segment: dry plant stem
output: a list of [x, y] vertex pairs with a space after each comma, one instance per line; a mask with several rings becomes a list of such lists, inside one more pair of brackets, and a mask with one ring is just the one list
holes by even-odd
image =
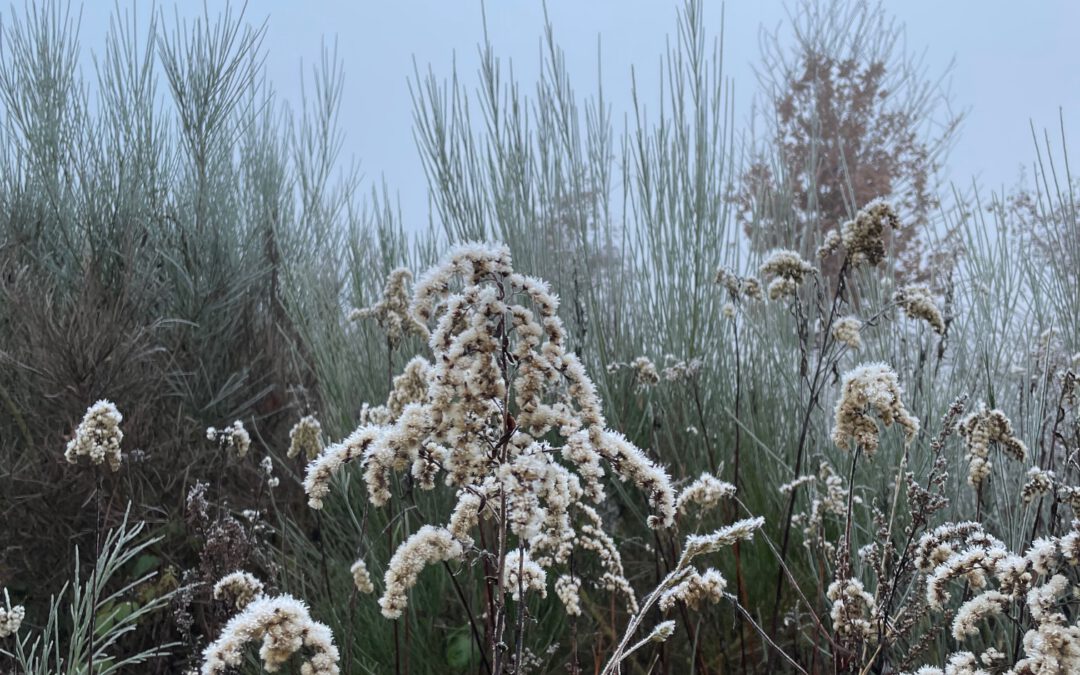
[[325, 544], [324, 540], [325, 534], [321, 512], [316, 511], [316, 521], [319, 532], [319, 536], [317, 540], [320, 555], [322, 578], [323, 576], [324, 587], [327, 597], [332, 597], [328, 571], [328, 564], [325, 549]]
[[711, 472], [715, 475], [718, 467], [717, 460], [712, 449], [708, 428], [705, 422], [703, 407], [701, 402], [698, 383], [696, 378], [692, 378], [691, 387], [698, 416], [699, 423], [706, 446], [706, 450], [709, 462]]
[[[354, 583], [350, 596], [349, 607], [349, 615], [350, 619], [346, 625], [346, 632], [345, 641], [343, 646], [345, 651], [344, 658], [344, 672], [350, 672], [352, 648], [353, 613], [358, 599], [358, 591]], [[356, 558], [360, 559], [363, 554], [363, 544], [366, 534], [366, 529], [368, 517], [368, 503], [365, 504], [361, 520], [359, 541], [356, 551]]]
[[472, 636], [476, 645], [483, 663], [485, 672], [490, 673], [492, 672], [490, 663], [487, 656], [483, 638], [479, 631], [474, 615], [455, 574], [454, 575], [447, 561], [441, 561], [460, 600], [468, 618]]
[[[494, 628], [491, 645], [494, 673], [498, 674], [503, 672], [503, 659], [502, 638], [505, 627], [505, 601], [504, 574], [505, 560], [508, 552], [507, 547], [508, 523], [505, 517], [507, 510], [507, 497], [505, 491], [500, 490], [500, 516], [498, 520], [498, 558], [496, 578], [497, 590], [495, 597], [495, 607]], [[502, 404], [504, 424], [504, 433], [495, 449], [500, 463], [507, 462], [508, 445], [513, 433], [512, 419], [509, 410], [511, 388], [507, 356], [509, 345], [506, 332], [507, 315], [504, 313], [500, 320], [496, 336], [500, 342], [500, 367], [504, 383], [505, 394]], [[499, 300], [505, 300], [506, 294], [502, 280], [493, 275], [492, 277], [497, 286]], [[518, 558], [523, 561], [523, 557]]]
[[734, 596], [725, 592], [724, 597], [729, 600], [739, 613], [749, 623], [754, 627], [768, 645], [772, 647], [775, 652], [780, 654], [791, 666], [804, 675], [808, 675], [807, 671], [803, 668], [789, 655], [778, 645], [775, 643], [765, 631], [753, 618]]
[[[1054, 447], [1055, 439], [1059, 438], [1058, 431], [1060, 424], [1065, 418], [1064, 402], [1066, 391], [1063, 385], [1058, 398], [1055, 419], [1050, 435], [1050, 450], [1046, 450], [1044, 441], [1040, 438], [1040, 456], [1038, 462], [1039, 467], [1045, 471], [1054, 469]], [[1040, 496], [1036, 504], [1036, 517], [1027, 543], [1029, 547], [1036, 537], [1042, 522], [1042, 507], [1045, 496]], [[1057, 499], [1051, 502], [1051, 513], [1049, 525], [1052, 529], [1056, 518]]]
[[[811, 416], [817, 405], [825, 379], [823, 375], [828, 371], [824, 367], [829, 355], [830, 339], [832, 326], [838, 313], [838, 304], [846, 284], [846, 273], [850, 264], [846, 256], [838, 275], [836, 288], [832, 301], [829, 316], [824, 330], [821, 351], [810, 386], [809, 399], [800, 427], [794, 471], [796, 477], [801, 474], [802, 467]], [[786, 563], [796, 499], [798, 490], [794, 488], [790, 493], [785, 511], [784, 527], [781, 541], [780, 556], [781, 565]], [[774, 597], [774, 606], [770, 624], [770, 633], [775, 635], [777, 631], [782, 597], [784, 574], [782, 570], [778, 572]]]
[[861, 446], [857, 446], [852, 458], [848, 484], [848, 500], [846, 509], [845, 528], [844, 554], [845, 558], [844, 565], [849, 569], [844, 573], [849, 575], [850, 565], [851, 543], [851, 535], [853, 516], [854, 494], [854, 480], [857, 464], [861, 451]]
[[[88, 643], [89, 647], [87, 672], [92, 674], [94, 670], [94, 653], [95, 649], [97, 589], [96, 576], [98, 571], [96, 561], [91, 571], [90, 587], [93, 591], [91, 602], [91, 615], [88, 627]], [[96, 471], [96, 478], [94, 494], [95, 508], [95, 561], [100, 558], [101, 550], [100, 533], [101, 509], [100, 498], [102, 477], [100, 471]]]
[[514, 666], [516, 674], [521, 672], [521, 661], [523, 652], [524, 636], [525, 597], [524, 586], [524, 564], [525, 556], [522, 548], [519, 545], [518, 566], [518, 577], [517, 581], [518, 591], [516, 637], [515, 666]]
[[[733, 482], [737, 493], [740, 488], [741, 424], [740, 412], [741, 404], [741, 356], [739, 334], [738, 315], [732, 322], [733, 328], [733, 337], [735, 352], [735, 395], [734, 410], [736, 423], [733, 456]], [[748, 594], [743, 576], [741, 561], [741, 542], [735, 542], [733, 549], [735, 561], [737, 590], [741, 601], [748, 604]], [[745, 630], [741, 615], [737, 617], [739, 637], [741, 671], [745, 674], [747, 670], [747, 654]]]
[[[774, 541], [762, 530], [760, 535], [778, 561], [782, 571], [791, 583], [803, 604], [807, 606], [809, 614], [814, 623], [816, 628], [828, 641], [832, 649], [837, 650], [838, 646], [833, 640], [830, 633], [825, 627], [818, 616], [813, 610], [813, 606], [800, 587], [792, 571], [780, 557]], [[751, 510], [740, 500], [736, 496], [735, 501], [746, 513], [752, 515]]]

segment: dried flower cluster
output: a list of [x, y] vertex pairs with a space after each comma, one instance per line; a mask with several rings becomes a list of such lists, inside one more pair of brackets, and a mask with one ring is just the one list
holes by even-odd
[[968, 481], [972, 486], [979, 486], [989, 475], [993, 464], [988, 460], [991, 442], [1009, 457], [1017, 461], [1023, 461], [1027, 456], [1027, 449], [1025, 444], [1015, 436], [1011, 423], [1001, 410], [995, 409], [989, 410], [981, 402], [976, 409], [959, 422], [958, 429], [966, 444], [966, 458], [969, 462]]
[[816, 545], [823, 553], [826, 558], [834, 558], [837, 545], [826, 536], [826, 517], [841, 519], [845, 516], [849, 499], [853, 505], [863, 505], [863, 499], [858, 495], [850, 495], [844, 480], [827, 461], [821, 461], [817, 475], [805, 475], [779, 487], [781, 494], [789, 494], [794, 490], [804, 485], [811, 485], [809, 510], [793, 514], [792, 522], [802, 527], [805, 546]]
[[754, 534], [765, 523], [763, 518], [755, 517], [738, 521], [706, 535], [688, 535], [678, 562], [645, 599], [640, 608], [633, 612], [626, 631], [608, 663], [602, 671], [602, 675], [621, 672], [620, 664], [631, 654], [648, 642], [663, 641], [670, 637], [674, 629], [674, 622], [669, 620], [658, 624], [647, 637], [630, 646], [630, 641], [637, 632], [653, 606], [657, 605], [664, 611], [682, 602], [696, 609], [706, 602], [714, 603], [723, 598], [726, 581], [718, 571], [711, 568], [702, 573], [693, 568], [693, 561], [700, 556], [716, 552], [737, 542], [752, 539]]
[[556, 594], [562, 603], [568, 616], [581, 616], [580, 597], [580, 592], [581, 582], [580, 578], [566, 574], [558, 577], [554, 585]]
[[385, 591], [379, 602], [383, 615], [389, 619], [399, 618], [407, 604], [407, 593], [415, 585], [420, 573], [430, 564], [455, 559], [461, 556], [463, 552], [461, 543], [455, 539], [447, 529], [425, 525], [412, 535], [397, 549], [392, 557], [385, 575]]
[[216, 582], [213, 588], [213, 599], [224, 601], [230, 604], [237, 610], [242, 610], [257, 597], [263, 595], [264, 589], [263, 583], [252, 574], [241, 571], [236, 571], [225, 576]]
[[830, 614], [834, 629], [841, 638], [862, 638], [871, 636], [875, 630], [871, 619], [876, 609], [876, 601], [859, 580], [854, 578], [833, 581], [827, 591], [827, 597], [832, 603]]
[[832, 337], [838, 342], [846, 345], [853, 350], [857, 350], [861, 349], [863, 345], [860, 333], [863, 324], [857, 317], [851, 316], [847, 316], [836, 320], [833, 325], [832, 332]]
[[803, 283], [805, 278], [815, 273], [814, 268], [795, 251], [780, 249], [770, 251], [761, 267], [760, 271], [763, 276], [771, 279], [768, 285], [768, 295], [771, 300], [775, 300], [785, 297], [794, 295], [799, 285]]
[[310, 461], [319, 455], [324, 447], [321, 435], [321, 424], [313, 415], [306, 415], [299, 420], [290, 431], [290, 445], [286, 456], [291, 459], [301, 455]]
[[919, 430], [919, 421], [908, 412], [901, 399], [902, 393], [895, 371], [884, 363], [863, 364], [843, 376], [841, 396], [835, 407], [835, 424], [832, 434], [832, 439], [836, 446], [849, 451], [854, 443], [869, 456], [874, 456], [879, 446], [879, 429], [876, 422], [868, 413], [873, 410], [887, 428], [896, 422], [903, 428], [906, 442], [910, 443]]
[[702, 473], [700, 477], [685, 487], [679, 494], [676, 500], [676, 509], [680, 515], [686, 515], [692, 506], [694, 508], [695, 516], [700, 519], [703, 515], [718, 506], [721, 501], [733, 497], [736, 492], [735, 485], [722, 481], [709, 473]]
[[639, 391], [656, 386], [660, 381], [660, 375], [653, 361], [645, 356], [640, 356], [627, 363], [615, 362], [608, 365], [606, 370], [610, 373], [614, 373], [621, 369], [625, 368], [633, 371], [635, 382], [635, 388]]
[[266, 477], [268, 486], [272, 489], [277, 487], [280, 483], [280, 479], [274, 475], [273, 459], [270, 455], [266, 455], [260, 462], [260, 467]]
[[76, 463], [81, 455], [88, 457], [93, 464], [99, 465], [106, 461], [112, 471], [117, 471], [120, 467], [122, 459], [120, 445], [123, 438], [123, 433], [119, 426], [124, 418], [113, 403], [107, 400], [99, 400], [88, 409], [66, 447], [65, 458], [69, 463]]
[[1051, 494], [1054, 490], [1056, 479], [1054, 472], [1043, 470], [1037, 467], [1032, 467], [1028, 472], [1028, 480], [1022, 488], [1021, 496], [1025, 504], [1049, 494]]
[[519, 601], [524, 591], [534, 591], [542, 597], [547, 597], [546, 573], [542, 567], [534, 561], [530, 559], [526, 551], [518, 549], [507, 552], [503, 569], [503, 585], [515, 601]]
[[0, 639], [6, 638], [12, 636], [18, 631], [25, 616], [25, 608], [20, 605], [11, 606], [10, 599], [6, 588], [4, 594], [5, 602], [3, 607], [0, 607]]
[[338, 675], [339, 652], [333, 641], [333, 635], [327, 626], [312, 619], [305, 604], [289, 595], [270, 597], [260, 595], [246, 605], [241, 612], [230, 619], [217, 639], [203, 651], [202, 675], [222, 675], [242, 665], [245, 645], [250, 642], [261, 640], [260, 656], [263, 667], [267, 672], [276, 672], [296, 654], [306, 651], [300, 670], [301, 675]]
[[[458, 492], [458, 502], [447, 527], [426, 526], [398, 547], [386, 573], [386, 588], [380, 603], [387, 618], [400, 616], [419, 571], [431, 563], [456, 558], [474, 544], [470, 534], [483, 517], [506, 523], [519, 551], [544, 574], [530, 576], [531, 585], [554, 566], [565, 565], [574, 549], [595, 552], [604, 570], [598, 584], [633, 596], [623, 574], [620, 556], [591, 503], [604, 501], [604, 467], [643, 490], [655, 512], [647, 521], [655, 529], [672, 525], [676, 502], [668, 475], [623, 436], [607, 429], [595, 388], [577, 357], [566, 350], [563, 326], [556, 313], [559, 304], [542, 281], [513, 272], [507, 248], [467, 244], [453, 251], [446, 262], [425, 274], [416, 285], [409, 313], [418, 324], [434, 323], [429, 341], [433, 362], [415, 359], [397, 381], [387, 406], [386, 423], [362, 426], [342, 442], [330, 446], [308, 466], [305, 484], [311, 506], [318, 509], [329, 491], [331, 477], [345, 462], [360, 460], [371, 503], [381, 507], [391, 498], [392, 474], [408, 471], [419, 489], [434, 489], [438, 478]], [[654, 372], [643, 360], [636, 368], [651, 380]]]
[[709, 568], [703, 574], [694, 569], [676, 584], [661, 594], [658, 605], [662, 611], [667, 611], [680, 602], [695, 610], [705, 604], [717, 604], [722, 598], [727, 586], [726, 580], [719, 571], [713, 568]]
[[250, 448], [251, 439], [249, 434], [240, 420], [235, 420], [232, 425], [223, 429], [217, 429], [212, 426], [207, 428], [206, 436], [208, 440], [217, 442], [223, 450], [235, 452], [238, 458], [244, 457]]
[[400, 267], [391, 271], [387, 279], [381, 299], [369, 308], [355, 309], [350, 315], [350, 320], [356, 321], [372, 317], [385, 333], [391, 345], [396, 345], [409, 332], [426, 339], [428, 335], [427, 327], [421, 322], [415, 320], [408, 310], [410, 298], [408, 287], [412, 279], [412, 275], [408, 269]]
[[891, 205], [883, 200], [875, 199], [858, 211], [854, 219], [844, 223], [841, 229], [840, 238], [853, 266], [859, 266], [864, 264], [872, 266], [878, 264], [886, 258], [886, 232], [900, 228], [899, 219]]
[[700, 373], [704, 365], [700, 358], [695, 358], [688, 360], [678, 359], [673, 355], [669, 354], [665, 356], [665, 361], [668, 365], [661, 371], [661, 376], [664, 381], [673, 383], [680, 382], [688, 382], [694, 380]]
[[1060, 606], [1062, 598], [1073, 597], [1080, 589], [1070, 578], [1076, 575], [1068, 570], [1079, 564], [1080, 522], [1074, 522], [1073, 530], [1065, 537], [1045, 537], [1034, 540], [1023, 555], [1013, 553], [1001, 541], [989, 534], [978, 523], [952, 523], [941, 526], [923, 536], [917, 548], [917, 566], [926, 573], [926, 601], [930, 607], [943, 611], [953, 598], [947, 586], [955, 582], [971, 590], [971, 596], [964, 598], [955, 613], [951, 628], [953, 638], [961, 642], [980, 634], [982, 624], [996, 616], [1015, 616], [1017, 608], [1024, 607], [1031, 621], [1022, 639], [1023, 653], [1006, 671], [1007, 658], [993, 647], [978, 655], [968, 652], [957, 652], [950, 656], [944, 670], [931, 666], [920, 668], [919, 673], [968, 673], [989, 672], [976, 668], [979, 663], [1013, 675], [1080, 672], [1080, 625], [1071, 622]]
[[929, 287], [923, 284], [912, 284], [902, 288], [895, 293], [894, 299], [901, 307], [910, 319], [926, 321], [937, 334], [943, 335], [946, 327], [943, 316], [934, 299]]
[[738, 303], [744, 300], [762, 300], [761, 284], [757, 278], [750, 276], [744, 277], [737, 275], [734, 271], [727, 268], [722, 268], [716, 273], [715, 283], [724, 286], [728, 293], [730, 300], [734, 303]]
[[350, 570], [356, 590], [361, 593], [369, 594], [374, 592], [374, 587], [369, 574], [366, 564], [363, 559], [357, 559], [351, 567]]

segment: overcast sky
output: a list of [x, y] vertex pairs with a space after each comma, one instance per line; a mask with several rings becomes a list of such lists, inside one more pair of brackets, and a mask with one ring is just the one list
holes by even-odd
[[[251, 0], [246, 15], [255, 23], [267, 18], [267, 72], [281, 96], [298, 102], [301, 61], [308, 67], [318, 59], [322, 40], [336, 41], [344, 64], [346, 89], [342, 107], [346, 155], [357, 158], [368, 183], [384, 179], [400, 196], [406, 221], [426, 221], [426, 186], [412, 135], [411, 103], [408, 88], [414, 56], [422, 68], [431, 63], [437, 75], [448, 74], [454, 56], [467, 83], [472, 84], [482, 32], [480, 1], [468, 0]], [[930, 73], [939, 74], [955, 59], [949, 83], [954, 104], [970, 112], [949, 161], [949, 178], [968, 185], [975, 175], [983, 186], [994, 188], [1014, 183], [1022, 164], [1030, 165], [1033, 155], [1029, 122], [1058, 134], [1058, 108], [1064, 108], [1067, 133], [1080, 134], [1080, 51], [1075, 30], [1080, 24], [1080, 1], [1058, 0], [1019, 3], [1014, 0], [891, 0], [885, 6], [905, 25], [908, 50], [923, 53]], [[629, 68], [636, 63], [640, 81], [652, 82], [668, 36], [674, 33], [677, 3], [667, 0], [548, 0], [548, 11], [580, 97], [596, 87], [597, 35], [601, 36], [605, 95], [612, 103], [617, 121], [629, 104]], [[738, 125], [745, 124], [757, 84], [752, 68], [759, 56], [759, 29], [779, 27], [787, 15], [781, 0], [729, 0], [725, 7], [725, 75], [733, 80]], [[488, 28], [498, 55], [511, 62], [521, 82], [533, 83], [540, 61], [543, 14], [541, 3], [522, 0], [487, 0]], [[81, 35], [84, 51], [100, 49], [113, 3], [91, 2], [83, 5]], [[710, 33], [720, 33], [721, 3], [707, 2], [705, 10]], [[180, 3], [180, 16], [201, 15], [201, 2]], [[207, 0], [212, 15], [225, 3]], [[173, 18], [172, 4], [164, 4], [168, 26]]]

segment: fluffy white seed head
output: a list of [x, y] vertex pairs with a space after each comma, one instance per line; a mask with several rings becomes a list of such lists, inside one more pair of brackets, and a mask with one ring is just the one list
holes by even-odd
[[73, 438], [66, 444], [65, 459], [70, 463], [76, 463], [81, 456], [86, 456], [95, 466], [106, 462], [112, 471], [117, 471], [120, 467], [122, 460], [120, 445], [124, 435], [119, 426], [124, 418], [113, 403], [103, 398], [88, 408], [82, 420], [75, 430]]

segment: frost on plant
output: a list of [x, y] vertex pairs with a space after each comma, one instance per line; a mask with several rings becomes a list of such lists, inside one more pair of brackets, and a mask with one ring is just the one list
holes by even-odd
[[321, 433], [321, 424], [314, 416], [308, 415], [301, 418], [290, 431], [290, 444], [286, 457], [293, 458], [301, 455], [310, 461], [319, 455], [324, 448]]
[[236, 571], [225, 576], [216, 582], [213, 588], [213, 596], [215, 600], [223, 601], [231, 605], [237, 610], [242, 610], [254, 599], [263, 594], [264, 588], [262, 582], [253, 575], [242, 571]]
[[361, 593], [368, 594], [375, 592], [366, 564], [363, 559], [357, 559], [352, 566], [350, 570], [356, 590]]
[[417, 487], [430, 491], [440, 482], [455, 490], [459, 499], [445, 528], [428, 525], [400, 545], [389, 566], [381, 605], [385, 616], [398, 617], [407, 602], [406, 592], [426, 564], [453, 559], [475, 544], [471, 532], [486, 521], [508, 527], [508, 542], [500, 557], [506, 566], [514, 549], [529, 562], [531, 585], [547, 577], [535, 573], [566, 565], [573, 550], [594, 551], [605, 570], [598, 584], [630, 594], [618, 554], [593, 506], [606, 498], [602, 480], [606, 469], [642, 490], [655, 512], [647, 518], [651, 528], [667, 528], [674, 522], [675, 498], [667, 473], [622, 435], [607, 429], [596, 390], [577, 357], [566, 349], [563, 325], [557, 314], [558, 302], [543, 281], [513, 272], [507, 248], [472, 244], [456, 248], [444, 263], [427, 272], [417, 282], [409, 313], [418, 324], [433, 325], [430, 334], [431, 361], [416, 357], [396, 380], [386, 408], [387, 423], [362, 426], [342, 442], [329, 447], [309, 465], [304, 483], [312, 507], [319, 508], [329, 491], [331, 477], [345, 463], [359, 459], [372, 505], [383, 506], [392, 497], [393, 474], [408, 472]]
[[850, 349], [857, 350], [861, 349], [863, 345], [860, 333], [863, 324], [857, 317], [851, 316], [836, 319], [832, 329], [832, 336], [836, 341], [849, 347]]
[[778, 249], [770, 252], [761, 266], [760, 271], [763, 276], [770, 279], [768, 286], [768, 293], [770, 300], [776, 300], [788, 296], [794, 295], [799, 285], [803, 283], [806, 277], [812, 276], [816, 270], [796, 252], [790, 250]]
[[222, 675], [240, 667], [244, 662], [244, 649], [249, 642], [261, 641], [259, 655], [266, 672], [278, 672], [294, 655], [301, 654], [300, 675], [338, 675], [339, 652], [333, 641], [333, 635], [326, 625], [313, 620], [305, 604], [289, 595], [270, 597], [260, 594], [243, 606], [241, 612], [230, 619], [215, 642], [206, 647], [203, 653], [202, 675]]
[[114, 404], [107, 400], [99, 400], [88, 409], [74, 433], [74, 437], [68, 442], [65, 452], [65, 459], [70, 463], [77, 463], [79, 456], [86, 456], [93, 464], [98, 465], [107, 462], [111, 470], [115, 472], [120, 468], [122, 459], [120, 445], [124, 435], [120, 427], [123, 417]]
[[865, 264], [871, 266], [879, 264], [886, 257], [886, 239], [888, 232], [899, 228], [899, 219], [890, 204], [883, 200], [873, 200], [858, 211], [854, 219], [845, 223], [841, 228], [840, 237], [854, 267]]
[[372, 318], [385, 333], [390, 344], [396, 345], [410, 332], [424, 338], [428, 336], [427, 327], [412, 316], [409, 311], [409, 292], [408, 287], [412, 280], [412, 275], [408, 269], [400, 267], [391, 271], [386, 281], [382, 297], [371, 307], [353, 310], [349, 318], [354, 321]]
[[251, 439], [249, 434], [240, 420], [235, 420], [231, 426], [220, 429], [211, 426], [207, 428], [206, 435], [207, 439], [218, 443], [221, 449], [234, 452], [238, 458], [244, 457], [250, 448]]
[[843, 376], [841, 396], [835, 407], [835, 420], [832, 438], [836, 446], [845, 450], [851, 450], [853, 444], [870, 456], [875, 455], [880, 443], [880, 433], [877, 423], [870, 415], [870, 411], [875, 412], [887, 428], [895, 422], [903, 428], [906, 443], [910, 442], [919, 430], [919, 421], [908, 412], [901, 399], [903, 393], [894, 370], [882, 362], [861, 365]]
[[940, 335], [944, 334], [946, 326], [942, 313], [935, 302], [929, 287], [923, 284], [914, 284], [903, 287], [895, 293], [894, 299], [901, 307], [909, 318], [924, 321], [930, 325], [934, 331]]
[[679, 494], [676, 501], [676, 508], [681, 517], [688, 514], [692, 508], [695, 516], [699, 519], [720, 504], [722, 500], [732, 498], [736, 492], [735, 486], [719, 479], [709, 473], [702, 473], [700, 477], [689, 484]]
[[1019, 462], [1026, 459], [1028, 452], [1025, 444], [1015, 436], [1011, 422], [1000, 409], [987, 409], [984, 403], [980, 403], [975, 410], [960, 421], [958, 427], [960, 435], [964, 438], [967, 452], [966, 457], [969, 463], [968, 482], [977, 488], [989, 475], [993, 464], [989, 461], [989, 452], [992, 443], [1009, 457]]
[[20, 605], [11, 606], [10, 598], [6, 588], [4, 591], [4, 606], [0, 608], [0, 639], [9, 637], [17, 633], [25, 616], [25, 608]]
[[979, 663], [1013, 675], [1080, 672], [1080, 626], [1066, 609], [1065, 598], [1074, 598], [1080, 590], [1075, 581], [1075, 542], [1080, 524], [1074, 521], [1072, 532], [1062, 537], [1052, 536], [1035, 539], [1023, 554], [1014, 553], [1001, 541], [989, 534], [977, 523], [946, 524], [923, 536], [918, 547], [918, 567], [926, 572], [926, 602], [934, 611], [944, 612], [959, 599], [950, 628], [952, 638], [962, 645], [970, 644], [982, 634], [988, 624], [1025, 613], [1029, 618], [1014, 663], [1009, 667], [1010, 658], [990, 645], [980, 653], [957, 651], [947, 657], [945, 669], [925, 665], [917, 673], [967, 673], [990, 672], [976, 669]]

